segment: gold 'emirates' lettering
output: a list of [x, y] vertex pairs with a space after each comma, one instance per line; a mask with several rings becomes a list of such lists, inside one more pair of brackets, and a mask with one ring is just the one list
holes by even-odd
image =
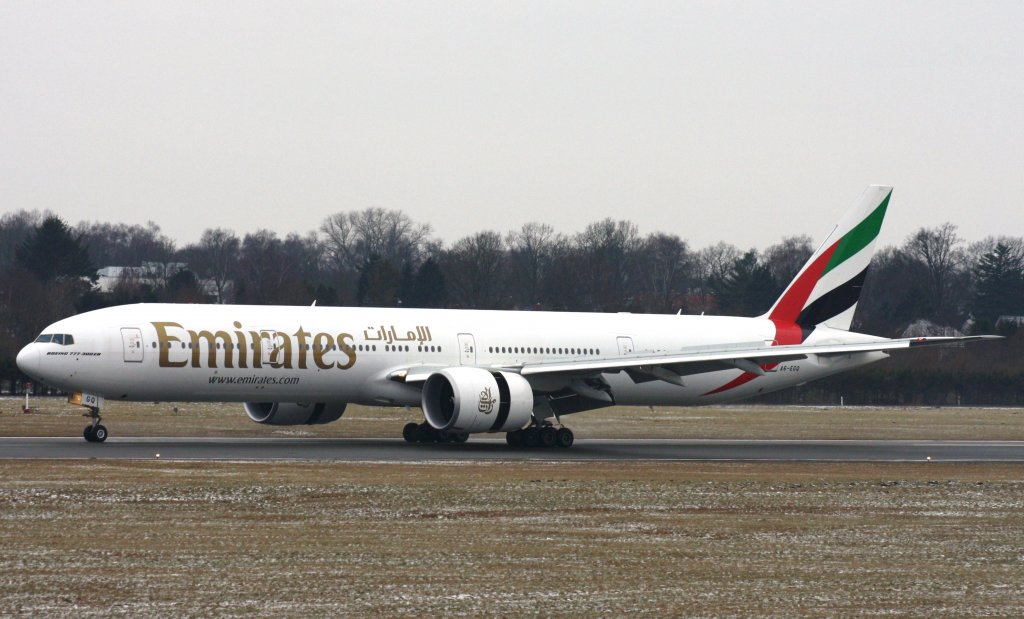
[[[157, 334], [159, 367], [175, 368], [190, 366], [196, 368], [204, 367], [202, 363], [202, 350], [204, 342], [207, 351], [205, 368], [217, 368], [221, 359], [224, 368], [249, 368], [250, 358], [253, 369], [267, 366], [277, 369], [292, 369], [296, 363], [299, 369], [307, 369], [310, 356], [317, 369], [335, 369], [347, 370], [356, 364], [356, 352], [352, 343], [354, 339], [350, 333], [340, 333], [335, 336], [328, 333], [311, 333], [301, 327], [293, 334], [272, 330], [242, 331], [240, 323], [236, 321], [232, 324], [236, 329], [233, 333], [228, 331], [190, 330], [175, 322], [152, 322]], [[328, 358], [335, 350], [341, 353], [342, 359], [336, 362]], [[190, 343], [191, 353], [182, 350], [185, 341]], [[183, 358], [172, 358], [183, 352], [187, 352]], [[267, 358], [263, 357], [264, 349], [268, 353]]]

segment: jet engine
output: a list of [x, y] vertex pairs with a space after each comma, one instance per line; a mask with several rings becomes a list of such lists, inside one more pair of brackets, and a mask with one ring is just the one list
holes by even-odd
[[315, 425], [328, 423], [338, 420], [346, 409], [346, 403], [292, 403], [270, 402], [245, 402], [244, 406], [246, 413], [252, 421], [262, 424], [277, 425]]
[[520, 429], [530, 421], [534, 402], [532, 387], [521, 375], [507, 372], [492, 372], [484, 369], [467, 367], [453, 367], [438, 371], [430, 375], [425, 382], [422, 393], [422, 406], [426, 420], [434, 429], [460, 433], [493, 432], [507, 432]]

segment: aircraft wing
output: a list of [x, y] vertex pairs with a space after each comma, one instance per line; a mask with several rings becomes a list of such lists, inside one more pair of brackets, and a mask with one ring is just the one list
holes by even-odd
[[[600, 359], [590, 359], [493, 366], [489, 369], [515, 372], [524, 376], [560, 374], [567, 375], [590, 375], [608, 372], [626, 371], [649, 375], [651, 379], [658, 379], [681, 385], [681, 377], [726, 369], [738, 369], [761, 375], [765, 373], [761, 366], [803, 359], [810, 355], [837, 356], [857, 353], [926, 347], [959, 345], [965, 342], [1001, 338], [997, 336], [962, 336], [958, 337], [927, 337], [896, 339], [885, 339], [869, 342], [815, 345], [789, 345], [769, 346], [761, 342], [723, 346], [707, 346], [662, 353], [645, 353]], [[419, 366], [392, 373], [392, 378], [408, 383], [422, 382], [440, 368], [425, 366]]]
[[[579, 373], [602, 372], [635, 369], [661, 368], [679, 375], [695, 374], [732, 368], [763, 374], [762, 365], [805, 359], [808, 355], [835, 356], [857, 353], [935, 346], [957, 345], [967, 341], [999, 338], [995, 336], [965, 336], [961, 337], [928, 337], [884, 340], [860, 343], [815, 345], [785, 345], [771, 346], [753, 344], [727, 347], [691, 349], [666, 353], [632, 355], [607, 359], [524, 364], [519, 371], [523, 376], [557, 373]], [[669, 377], [655, 376], [664, 379]]]

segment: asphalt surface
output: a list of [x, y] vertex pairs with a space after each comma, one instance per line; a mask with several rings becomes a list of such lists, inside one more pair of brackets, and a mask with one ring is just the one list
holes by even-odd
[[0, 439], [0, 459], [155, 459], [190, 460], [316, 460], [405, 462], [561, 460], [606, 461], [765, 461], [878, 462], [1024, 462], [1024, 441], [936, 441], [670, 440], [603, 439], [579, 440], [569, 449], [509, 448], [503, 440], [471, 438], [466, 444], [408, 444], [400, 439], [206, 438], [111, 438], [103, 444], [86, 443], [82, 438], [4, 438]]

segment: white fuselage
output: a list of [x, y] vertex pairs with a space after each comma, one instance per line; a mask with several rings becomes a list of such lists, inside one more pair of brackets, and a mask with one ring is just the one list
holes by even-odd
[[[91, 393], [112, 400], [279, 402], [343, 402], [398, 406], [419, 406], [421, 387], [392, 379], [395, 372], [462, 365], [515, 370], [525, 364], [589, 360], [756, 343], [769, 346], [776, 336], [774, 323], [768, 319], [704, 316], [366, 308], [142, 304], [93, 311], [54, 323], [44, 333], [72, 335], [74, 344], [34, 343], [24, 347], [18, 358], [19, 367], [32, 376], [66, 391]], [[815, 356], [774, 366], [764, 375], [716, 393], [711, 393], [743, 374], [743, 370], [726, 368], [686, 376], [684, 386], [657, 380], [636, 382], [624, 372], [603, 373], [618, 405], [695, 405], [732, 401], [792, 386], [885, 358], [885, 353], [869, 352], [822, 358]], [[868, 342], [880, 338], [819, 327], [811, 335], [806, 344]], [[527, 376], [536, 393], [553, 392], [568, 384], [565, 376]]]

